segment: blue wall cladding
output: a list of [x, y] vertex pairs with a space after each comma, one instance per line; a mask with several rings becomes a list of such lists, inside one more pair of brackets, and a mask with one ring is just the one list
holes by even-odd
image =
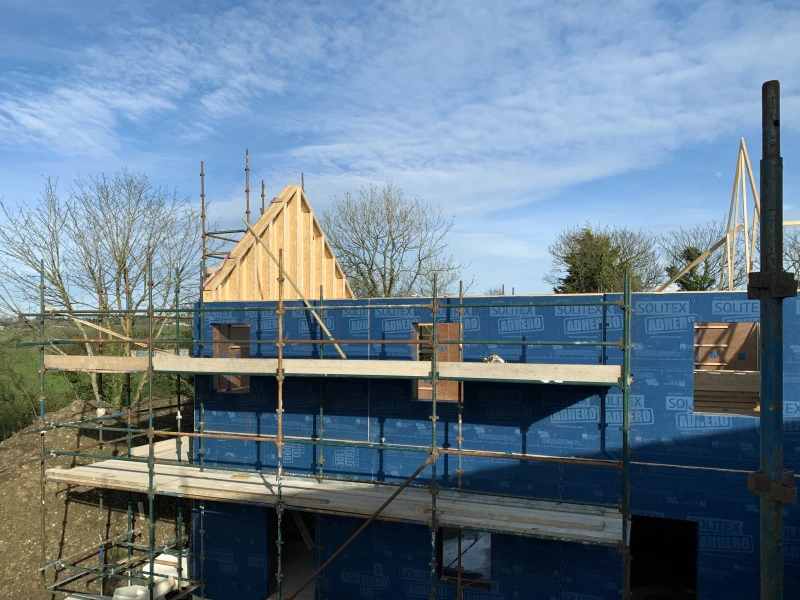
[[[617, 550], [578, 544], [562, 543], [495, 534], [492, 538], [491, 561], [491, 588], [463, 587], [463, 600], [521, 600], [531, 598], [586, 600], [608, 600], [619, 597], [621, 562]], [[375, 522], [350, 545], [325, 571], [322, 586], [325, 600], [364, 598], [379, 600], [430, 599], [430, 534], [426, 528], [398, 523]], [[322, 520], [324, 530], [322, 562], [338, 549], [362, 523], [359, 519], [324, 516]], [[436, 586], [436, 600], [453, 600], [456, 596], [456, 585], [440, 582]]]
[[[634, 294], [634, 314], [632, 368], [634, 379], [632, 404], [635, 410], [632, 425], [632, 440], [635, 459], [649, 462], [756, 470], [758, 463], [759, 442], [757, 417], [695, 414], [693, 410], [693, 341], [691, 337], [694, 322], [732, 322], [759, 321], [758, 301], [747, 301], [745, 293], [683, 293], [668, 295]], [[796, 342], [800, 327], [800, 304], [793, 298], [784, 303], [785, 332], [784, 365], [785, 467], [796, 469], [800, 452], [800, 393], [794, 384], [800, 382], [800, 346]]]
[[[576, 306], [490, 306], [465, 308], [462, 318], [465, 339], [476, 343], [465, 345], [465, 361], [479, 361], [492, 353], [514, 362], [546, 362], [598, 364], [602, 357], [599, 348], [591, 346], [536, 346], [535, 341], [581, 341], [620, 338], [622, 331], [622, 317], [618, 307], [580, 306], [587, 301], [600, 301], [601, 296], [559, 296], [558, 301]], [[353, 305], [352, 309], [323, 311], [322, 319], [335, 339], [394, 340], [412, 339], [415, 323], [431, 323], [430, 299], [413, 298], [396, 300], [328, 301], [339, 306]], [[245, 303], [207, 303], [201, 327], [199, 315], [195, 314], [195, 331], [208, 341], [212, 338], [213, 325], [223, 323], [250, 323], [252, 339], [275, 340], [277, 336], [277, 320], [272, 302], [246, 303], [247, 310], [239, 310]], [[412, 344], [341, 344], [342, 349], [350, 359], [412, 359], [415, 353]], [[312, 316], [304, 310], [287, 310], [284, 320], [284, 332], [289, 340], [321, 339], [324, 335]], [[322, 345], [290, 344], [283, 349], [287, 358], [319, 358]], [[458, 298], [441, 298], [437, 319], [442, 322], [458, 322], [457, 309], [447, 306], [458, 303]], [[535, 297], [506, 297], [464, 298], [465, 304], [508, 304], [511, 298], [521, 303], [535, 301]], [[275, 357], [276, 351], [274, 343], [251, 344], [251, 357]], [[213, 357], [213, 344], [205, 344], [201, 352], [198, 343], [195, 347], [195, 356]], [[324, 357], [339, 358], [336, 350], [328, 343], [322, 351]], [[531, 341], [524, 346], [493, 344], [489, 341]], [[418, 304], [420, 308], [388, 308], [399, 303], [406, 305]], [[298, 302], [286, 302], [287, 307], [298, 308], [303, 305]], [[357, 306], [366, 303], [376, 308], [368, 310]], [[538, 301], [552, 301], [552, 297], [543, 297]], [[320, 302], [311, 302], [311, 306], [318, 306]]]
[[[465, 405], [462, 429], [465, 448], [509, 452], [526, 452], [534, 454], [609, 457], [604, 451], [599, 421], [602, 413], [600, 395], [588, 389], [535, 385], [491, 384], [469, 384], [465, 386]], [[284, 397], [284, 435], [310, 438], [320, 436], [319, 397], [323, 396], [324, 439], [370, 441], [426, 447], [430, 445], [430, 403], [412, 400], [411, 382], [317, 378], [286, 381]], [[463, 485], [470, 489], [599, 502], [616, 503], [621, 495], [617, 470], [514, 461], [482, 457], [462, 457]], [[340, 447], [318, 447], [287, 441], [283, 454], [286, 472], [304, 475], [317, 473], [319, 457], [323, 458], [324, 474], [399, 482], [409, 476], [427, 456], [422, 452]], [[250, 394], [207, 393], [204, 416], [205, 430], [274, 435], [277, 431], [275, 378], [252, 378]], [[208, 439], [203, 441], [206, 462], [210, 465], [239, 468], [273, 469], [278, 465], [275, 443]], [[440, 403], [437, 442], [444, 447], [455, 447], [458, 434], [455, 403]], [[458, 457], [444, 455], [439, 462], [440, 486], [456, 487]], [[429, 467], [419, 476], [419, 483], [427, 483], [430, 473]], [[199, 450], [200, 441], [195, 439], [195, 451]]]
[[[693, 327], [695, 322], [758, 321], [758, 302], [747, 300], [745, 293], [678, 293], [674, 294], [634, 294], [632, 384], [632, 512], [699, 522], [699, 591], [702, 598], [750, 598], [758, 594], [758, 497], [746, 493], [746, 473], [758, 469], [758, 418], [693, 413]], [[465, 385], [464, 448], [552, 455], [618, 458], [620, 453], [621, 395], [618, 390], [552, 386], [469, 383]], [[286, 381], [284, 425], [287, 435], [323, 437], [427, 446], [430, 442], [430, 402], [413, 401], [411, 382], [395, 380], [318, 379]], [[536, 345], [536, 341], [617, 341], [622, 335], [619, 308], [579, 306], [586, 297], [559, 297], [572, 305], [558, 307], [469, 307], [463, 316], [465, 339], [480, 342], [465, 345], [465, 361], [476, 361], [495, 353], [512, 362], [621, 364], [621, 352], [615, 347]], [[462, 457], [464, 488], [615, 504], [619, 498], [619, 473], [612, 469], [520, 462], [474, 457]], [[251, 378], [251, 394], [210, 393], [211, 378], [197, 378], [205, 390], [206, 430], [272, 434], [276, 431], [276, 390], [274, 378]], [[411, 339], [414, 322], [430, 322], [429, 299], [417, 299], [421, 308], [329, 311], [323, 316], [334, 336], [343, 339]], [[423, 453], [328, 447], [321, 450], [325, 474], [402, 482], [426, 458]], [[793, 298], [785, 302], [784, 451], [785, 468], [798, 470], [800, 460], [800, 302]], [[275, 469], [275, 445], [206, 439], [206, 460], [222, 466]], [[787, 597], [800, 596], [800, 512], [795, 505], [786, 505], [784, 525]], [[274, 339], [277, 325], [265, 302], [246, 312], [208, 313], [203, 323], [203, 337], [209, 339], [213, 322], [250, 322], [253, 338]], [[342, 347], [350, 359], [413, 359], [413, 348], [409, 343]], [[314, 446], [286, 443], [286, 472], [304, 474], [315, 472], [321, 455]], [[439, 403], [438, 444], [455, 447], [457, 434], [455, 404]], [[510, 538], [517, 543], [543, 548], [539, 563], [525, 567], [529, 577], [540, 577], [542, 589], [553, 570], [547, 566], [557, 544]], [[285, 319], [289, 339], [319, 338], [320, 332], [305, 314], [291, 311]], [[583, 586], [584, 575], [577, 569], [571, 590], [575, 598], [605, 597], [604, 584], [594, 581]], [[442, 487], [456, 487], [457, 456], [442, 456], [438, 469]], [[551, 297], [466, 298], [465, 303], [552, 301]], [[319, 357], [320, 346], [288, 345], [287, 356]], [[397, 536], [430, 540], [425, 527], [402, 526]], [[437, 318], [455, 323], [459, 316], [445, 298]], [[274, 344], [253, 345], [251, 356], [275, 356]], [[331, 592], [360, 589], [344, 581], [330, 579]], [[600, 569], [601, 577], [618, 578], [618, 562], [606, 572]], [[525, 561], [520, 551], [509, 559], [509, 569]], [[685, 467], [736, 469], [738, 473], [690, 469]], [[337, 520], [325, 518], [326, 545], [333, 551], [337, 546], [327, 539], [328, 524]], [[427, 554], [422, 550], [423, 565], [408, 567], [427, 573]], [[324, 358], [336, 360], [336, 350], [326, 346]], [[521, 348], [492, 341], [527, 341]], [[564, 573], [578, 563], [574, 556], [565, 562]], [[323, 400], [324, 421], [319, 421], [319, 399]], [[406, 585], [398, 574], [393, 590]], [[427, 483], [430, 471], [424, 472], [418, 482]], [[395, 302], [383, 299], [372, 304], [387, 305]], [[511, 594], [510, 587], [492, 593]], [[202, 354], [214, 355], [209, 344]], [[583, 548], [574, 543], [562, 548]]]
[[204, 546], [205, 564], [201, 567], [199, 559], [200, 521], [199, 503], [195, 502], [193, 509], [193, 538], [196, 542], [195, 549], [194, 572], [198, 578], [205, 574], [205, 596], [217, 600], [231, 599], [252, 600], [264, 600], [269, 583], [268, 524], [268, 512], [266, 508], [206, 501], [205, 505], [204, 524]]

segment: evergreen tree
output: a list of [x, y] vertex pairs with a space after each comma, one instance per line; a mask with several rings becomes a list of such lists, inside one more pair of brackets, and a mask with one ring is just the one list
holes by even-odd
[[[712, 272], [713, 268], [709, 261], [703, 261], [691, 269], [675, 282], [680, 291], [706, 291], [716, 289], [718, 277]], [[671, 279], [687, 266], [699, 258], [703, 252], [699, 249], [692, 246], [687, 246], [682, 251], [680, 256], [681, 264], [674, 264], [666, 267], [666, 274]]]
[[553, 267], [544, 280], [552, 284], [555, 293], [589, 293], [622, 292], [625, 270], [628, 268], [632, 291], [653, 290], [663, 272], [658, 265], [658, 259], [651, 236], [642, 232], [636, 232], [625, 229], [607, 228], [594, 229], [588, 224], [582, 228], [569, 229], [561, 233], [549, 250], [553, 258]]

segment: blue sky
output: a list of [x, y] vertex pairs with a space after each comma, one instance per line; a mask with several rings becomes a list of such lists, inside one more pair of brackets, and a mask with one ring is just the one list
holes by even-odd
[[43, 174], [58, 177], [64, 186], [75, 177], [127, 166], [199, 202], [199, 160], [205, 161], [212, 216], [233, 227], [244, 213], [244, 148], [250, 148], [252, 190], [266, 180], [268, 199], [305, 173], [307, 195], [318, 214], [330, 205], [330, 196], [390, 178], [409, 195], [419, 195], [457, 215], [450, 248], [478, 280], [477, 291], [503, 283], [518, 293], [550, 291], [541, 278], [548, 268], [547, 246], [562, 228], [587, 222], [662, 230], [726, 217], [739, 137], [745, 136], [756, 171], [760, 152], [760, 87], [765, 80], [781, 79], [786, 219], [800, 219], [800, 6], [792, 2], [755, 3], [626, 0], [539, 2], [196, 2], [37, 2], [4, 0], [4, 17], [0, 23], [0, 197], [26, 204], [41, 190]]

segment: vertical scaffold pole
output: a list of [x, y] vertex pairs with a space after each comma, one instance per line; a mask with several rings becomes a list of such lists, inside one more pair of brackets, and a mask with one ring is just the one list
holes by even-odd
[[[320, 380], [319, 387], [319, 406], [318, 439], [320, 443], [317, 448], [318, 456], [318, 476], [322, 478], [324, 470], [324, 448], [323, 443], [325, 430], [324, 417], [324, 380]], [[322, 527], [323, 516], [319, 514], [315, 516], [315, 540], [316, 560], [315, 564], [317, 568], [321, 565], [323, 560]], [[324, 571], [321, 571], [316, 582], [316, 597], [322, 599], [323, 588]], [[321, 283], [320, 288], [319, 302], [320, 306], [324, 306], [324, 288]], [[325, 344], [320, 344], [319, 356], [320, 360], [324, 359], [324, 354]], [[318, 312], [321, 319], [324, 319], [324, 312], [321, 308]], [[319, 336], [321, 341], [323, 338], [324, 334], [320, 327]]]
[[[103, 524], [104, 494], [102, 486], [98, 491], [99, 500], [98, 505], [99, 510], [98, 521], [98, 541], [100, 544], [98, 547], [98, 569], [102, 572], [105, 559], [103, 542], [104, 538]], [[99, 270], [98, 295], [98, 311], [103, 311], [103, 271], [101, 265]], [[104, 408], [104, 394], [103, 377], [102, 373], [98, 373], [97, 378], [99, 397], [99, 410], [102, 412]], [[98, 422], [98, 429], [99, 453], [102, 458], [104, 453], [102, 420]], [[100, 596], [103, 595], [105, 578], [101, 576], [98, 580]], [[103, 341], [98, 341], [98, 356], [103, 356]], [[100, 312], [97, 317], [98, 326], [102, 327], [104, 323], [102, 313]], [[99, 340], [103, 340], [103, 335], [102, 330], [98, 330], [97, 335]]]
[[436, 600], [437, 566], [437, 501], [437, 472], [436, 468], [437, 450], [437, 398], [438, 376], [437, 356], [438, 352], [437, 318], [439, 305], [438, 306], [437, 274], [433, 273], [431, 310], [432, 314], [431, 339], [432, 348], [430, 377], [432, 389], [431, 416], [431, 481], [430, 485], [431, 505], [430, 533], [431, 537], [430, 584], [430, 600]]
[[[45, 349], [44, 345], [45, 333], [45, 279], [44, 262], [43, 258], [40, 262], [40, 313], [39, 317], [40, 325], [40, 345], [39, 349], [40, 359], [39, 381], [40, 387], [39, 401], [40, 405], [39, 421], [41, 429], [40, 433], [41, 443], [40, 478], [40, 505], [41, 520], [40, 524], [41, 560], [42, 565], [46, 565], [46, 520], [45, 509], [46, 505], [45, 460], [45, 372], [44, 363]], [[42, 569], [42, 578], [45, 582], [45, 571]], [[49, 596], [45, 591], [45, 597]]]
[[[198, 448], [200, 471], [203, 472], [204, 468], [205, 447], [204, 429], [204, 411], [205, 389], [207, 379], [207, 375], [199, 375], [199, 387], [196, 380], [197, 394], [199, 398], [199, 405], [197, 429], [200, 434]], [[206, 269], [205, 258], [201, 262], [201, 275], [200, 294], [198, 304], [198, 333], [202, 341], [204, 335], [204, 314], [203, 310], [204, 302], [204, 274]], [[204, 358], [204, 345], [201, 340], [198, 344], [198, 354], [200, 358]]]
[[[457, 424], [457, 445], [459, 452], [457, 459], [458, 463], [457, 472], [457, 486], [460, 491], [462, 488], [463, 469], [462, 456], [460, 453], [463, 448], [463, 437], [462, 418], [464, 398], [464, 382], [459, 380], [458, 385]], [[457, 585], [456, 600], [462, 600], [462, 573], [463, 569], [462, 560], [462, 540], [463, 536], [462, 529], [459, 528], [457, 534], [457, 549], [458, 553], [457, 562]], [[459, 362], [463, 362], [463, 316], [464, 312], [463, 305], [463, 281], [459, 281], [459, 307], [458, 311], [459, 319]]]
[[[199, 304], [198, 319], [198, 325], [200, 340], [204, 338], [204, 315], [203, 311], [206, 271], [206, 260], [207, 256], [206, 239], [206, 219], [204, 181], [204, 162], [201, 160], [200, 167], [201, 225], [201, 237], [202, 243]], [[199, 411], [199, 421], [197, 425], [200, 434], [204, 433], [204, 401], [206, 376], [200, 376], [199, 395], [200, 404]], [[198, 451], [199, 457], [200, 469], [201, 473], [204, 469], [205, 444], [203, 435], [199, 439], [199, 447]], [[199, 356], [204, 358], [204, 345], [201, 341], [198, 345]], [[201, 555], [201, 566], [204, 559]]]
[[[127, 438], [126, 442], [127, 454], [127, 459], [131, 458], [132, 443], [131, 420], [131, 374], [127, 372], [125, 380], [126, 403], [127, 413]], [[127, 526], [128, 530], [127, 549], [127, 564], [131, 564], [132, 552], [132, 545], [134, 541], [133, 524], [132, 494], [129, 490], [127, 494]], [[130, 339], [132, 336], [132, 317], [130, 312], [132, 304], [129, 273], [127, 267], [124, 272], [126, 303], [126, 336]], [[126, 356], [131, 358], [131, 343], [126, 343]], [[130, 575], [130, 571], [128, 571], [128, 584], [133, 583]]]
[[760, 409], [760, 469], [748, 476], [748, 491], [760, 495], [761, 600], [783, 600], [782, 504], [796, 502], [796, 489], [793, 484], [794, 473], [790, 471], [784, 472], [782, 463], [783, 443], [783, 299], [798, 294], [793, 274], [785, 272], [783, 268], [783, 165], [780, 146], [780, 89], [778, 81], [768, 81], [762, 86], [762, 159], [760, 163], [761, 212], [760, 233], [760, 272], [749, 272], [748, 298], [760, 300], [760, 352], [761, 374]]
[[201, 300], [202, 298], [202, 288], [205, 278], [205, 260], [207, 255], [206, 236], [207, 238], [206, 227], [206, 215], [205, 204], [204, 181], [204, 163], [202, 160], [200, 164], [201, 210], [201, 256], [203, 267], [203, 271], [201, 274]]
[[204, 527], [205, 523], [205, 503], [201, 499], [200, 504], [200, 553], [199, 560], [200, 564], [201, 590], [201, 598], [204, 600], [206, 599], [205, 589], [206, 585], [205, 580], [205, 536], [204, 538], [205, 531]]
[[246, 191], [245, 189], [246, 197], [246, 219], [249, 224], [250, 220], [250, 195], [249, 176], [250, 172], [249, 163], [249, 151], [250, 150], [246, 149], [246, 162], [245, 166], [246, 180]]
[[[179, 434], [182, 432], [181, 393], [181, 374], [176, 374], [176, 401], [177, 407], [176, 424], [178, 436], [176, 438], [176, 451], [178, 464], [182, 463], [182, 436]], [[177, 509], [177, 521], [176, 526], [177, 540], [178, 564], [177, 568], [179, 577], [183, 577], [182, 561], [183, 557], [183, 521], [182, 502], [179, 497]], [[180, 270], [176, 267], [175, 274], [175, 318], [176, 346], [175, 350], [176, 356], [180, 356], [180, 309]]]
[[[325, 430], [324, 423], [324, 381], [320, 379], [319, 398], [319, 411], [318, 438], [320, 442], [318, 446], [318, 476], [323, 477], [324, 451], [323, 443]], [[322, 306], [324, 301], [324, 290], [323, 285], [320, 285], [320, 306]], [[320, 344], [320, 359], [324, 359], [324, 352], [325, 344]], [[324, 319], [324, 310], [319, 310], [318, 312], [320, 319]], [[321, 341], [324, 335], [320, 327], [319, 336]]]
[[[206, 244], [206, 220], [204, 178], [204, 162], [200, 161], [201, 227], [201, 243], [200, 284], [198, 306], [198, 333], [201, 341], [204, 337], [204, 315], [203, 311], [205, 286], [207, 249]], [[202, 375], [195, 379], [195, 398], [199, 399], [198, 420], [195, 426], [201, 435], [198, 444], [198, 455], [200, 471], [204, 472], [205, 452], [205, 439], [202, 435], [204, 431], [204, 407], [206, 376]], [[205, 579], [205, 503], [201, 500], [200, 505], [199, 531], [200, 537], [200, 553], [199, 557], [201, 589], [201, 599], [206, 600], [205, 590], [206, 586]], [[204, 343], [198, 342], [198, 354], [200, 358], [204, 358]]]
[[147, 374], [148, 382], [148, 487], [149, 523], [149, 544], [148, 551], [150, 576], [148, 582], [150, 600], [154, 598], [154, 591], [155, 537], [154, 496], [154, 486], [153, 407], [153, 350], [154, 346], [153, 335], [153, 319], [154, 315], [153, 304], [153, 291], [152, 250], [148, 248], [147, 269], [148, 309], [148, 369]]
[[[460, 453], [463, 448], [463, 438], [462, 419], [464, 399], [464, 382], [459, 380], [457, 411], [457, 445], [459, 452], [457, 459], [457, 486], [460, 491], [462, 487], [463, 469], [462, 456]], [[459, 281], [459, 307], [458, 311], [459, 321], [459, 362], [463, 362], [464, 347], [463, 342], [463, 316], [464, 312], [463, 305], [463, 281]]]
[[283, 576], [282, 565], [282, 548], [283, 544], [282, 533], [283, 509], [282, 486], [283, 454], [283, 379], [283, 346], [284, 292], [283, 250], [282, 247], [279, 251], [277, 323], [278, 327], [277, 352], [277, 434], [276, 438], [277, 456], [277, 485], [278, 495], [276, 508], [277, 518], [277, 572], [276, 577], [278, 600], [282, 600], [282, 580]]
[[622, 485], [621, 509], [622, 515], [622, 532], [621, 551], [623, 567], [622, 590], [622, 598], [626, 600], [630, 599], [630, 485], [629, 481], [630, 471], [630, 400], [631, 384], [630, 380], [631, 324], [631, 314], [632, 310], [630, 276], [626, 268], [624, 275], [624, 286], [622, 303], [623, 319], [622, 360], [622, 371], [619, 386], [622, 393], [622, 471], [621, 475]]

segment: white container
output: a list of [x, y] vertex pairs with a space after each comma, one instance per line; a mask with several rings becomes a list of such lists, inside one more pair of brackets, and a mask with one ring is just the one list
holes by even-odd
[[[118, 588], [114, 593], [113, 600], [150, 600], [149, 587], [138, 585], [134, 585]], [[153, 591], [153, 600], [158, 600], [164, 597], [169, 592], [173, 590], [175, 586], [175, 579], [171, 576], [154, 585]]]

